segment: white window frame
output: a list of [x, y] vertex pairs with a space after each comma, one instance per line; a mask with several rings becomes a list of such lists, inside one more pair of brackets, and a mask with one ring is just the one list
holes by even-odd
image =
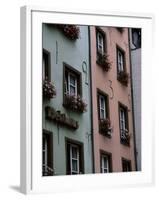
[[[109, 161], [110, 163], [109, 156], [105, 154], [106, 155], [102, 154], [101, 159], [101, 165], [102, 173], [108, 173], [110, 172], [110, 164]], [[103, 165], [105, 164], [104, 159], [106, 159], [106, 165], [108, 166]], [[106, 169], [106, 172], [105, 171]]]
[[[98, 52], [102, 52], [100, 53], [104, 54], [104, 35], [103, 37], [102, 32], [101, 34], [99, 30], [97, 33], [97, 48]], [[99, 36], [100, 38], [101, 36], [101, 44], [100, 41]]]
[[[74, 144], [70, 144], [70, 164], [71, 174], [79, 174], [80, 173], [79, 164], [79, 146]], [[77, 158], [73, 158], [72, 152], [72, 148], [76, 148], [77, 150]], [[73, 159], [75, 161], [77, 161], [77, 171], [75, 171], [74, 172], [72, 163]]]
[[[71, 89], [70, 88], [71, 86], [75, 88], [75, 94], [73, 94], [77, 96], [77, 76], [74, 74], [70, 72], [68, 72], [68, 84], [67, 82], [68, 86], [68, 94], [71, 95]], [[71, 76], [74, 77], [75, 77], [75, 84], [74, 86], [71, 82]]]
[[118, 70], [119, 72], [123, 72], [124, 70], [124, 56], [120, 49], [117, 49], [118, 63]]
[[[106, 99], [103, 95], [99, 94], [99, 105], [100, 115], [100, 119], [104, 119], [106, 118]], [[104, 101], [104, 106], [102, 109], [101, 101], [102, 97]], [[102, 115], [102, 111], [104, 111], [104, 117], [103, 118], [101, 117]]]

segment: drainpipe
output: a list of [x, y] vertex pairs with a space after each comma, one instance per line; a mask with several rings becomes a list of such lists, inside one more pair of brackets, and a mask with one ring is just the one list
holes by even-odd
[[90, 81], [90, 98], [91, 96], [90, 101], [90, 111], [91, 127], [91, 132], [92, 148], [92, 170], [94, 174], [95, 172], [95, 160], [94, 155], [95, 157], [94, 150], [94, 131], [93, 126], [94, 128], [93, 123], [93, 104], [92, 97], [93, 99], [92, 92], [93, 94], [92, 89], [92, 70], [91, 55], [91, 35], [90, 26], [88, 26], [88, 30], [89, 46], [89, 65]]
[[134, 106], [134, 101], [133, 88], [133, 84], [132, 71], [132, 67], [131, 54], [131, 50], [130, 41], [131, 43], [130, 38], [130, 28], [128, 28], [128, 33], [129, 49], [129, 53], [130, 67], [131, 87], [131, 92], [132, 108], [133, 124], [133, 129], [134, 135], [133, 133], [134, 138], [133, 136], [134, 140], [134, 149], [135, 165], [136, 171], [138, 171], [137, 160], [137, 155], [136, 140], [135, 121]]

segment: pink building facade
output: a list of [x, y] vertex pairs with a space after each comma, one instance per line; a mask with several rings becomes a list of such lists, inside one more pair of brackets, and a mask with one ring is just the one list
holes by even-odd
[[129, 44], [128, 28], [100, 27], [90, 26], [91, 62], [92, 91], [93, 118], [92, 116], [93, 130], [94, 165], [94, 169], [95, 173], [117, 172], [130, 171], [136, 171], [134, 134], [133, 125], [132, 93], [131, 92], [131, 72]]

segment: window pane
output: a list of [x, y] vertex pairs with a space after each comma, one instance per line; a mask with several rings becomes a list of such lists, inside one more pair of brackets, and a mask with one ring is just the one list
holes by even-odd
[[105, 118], [105, 111], [101, 109], [100, 118], [103, 119]]
[[75, 76], [70, 75], [70, 84], [75, 86], [76, 84], [76, 80]]
[[77, 173], [78, 169], [78, 161], [76, 160], [72, 160], [72, 171], [76, 171]]
[[77, 159], [78, 158], [77, 154], [78, 150], [77, 147], [72, 147], [72, 158], [76, 158]]
[[76, 93], [76, 88], [70, 85], [70, 93], [71, 95], [75, 95]]

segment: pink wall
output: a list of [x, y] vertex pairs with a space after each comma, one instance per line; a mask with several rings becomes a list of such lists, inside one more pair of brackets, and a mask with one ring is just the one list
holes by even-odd
[[[109, 56], [109, 60], [112, 62], [111, 68], [108, 72], [104, 72], [100, 66], [96, 64], [96, 31], [95, 27], [91, 27], [91, 52], [92, 74], [92, 78], [93, 84], [92, 82], [93, 102], [93, 117], [94, 141], [95, 163], [95, 172], [98, 173], [100, 172], [100, 152], [99, 154], [100, 149], [108, 152], [112, 153], [112, 162], [113, 172], [122, 172], [122, 165], [121, 158], [123, 157], [129, 160], [131, 160], [132, 170], [135, 170], [135, 164], [133, 134], [132, 112], [131, 91], [131, 83], [130, 79], [127, 87], [123, 86], [117, 79], [116, 53], [116, 44], [120, 46], [125, 52], [126, 56], [126, 71], [130, 74], [129, 46], [128, 41], [128, 30], [129, 29], [125, 28], [123, 33], [121, 33], [115, 28], [109, 27], [102, 27], [102, 29], [106, 34], [106, 46], [107, 52]], [[109, 95], [109, 107], [111, 124], [113, 128], [112, 137], [108, 138], [102, 135], [98, 131], [98, 119], [97, 98], [97, 88], [101, 89], [104, 92]], [[128, 107], [129, 113], [128, 111], [129, 127], [129, 132], [132, 136], [130, 140], [130, 147], [126, 146], [120, 143], [119, 117], [118, 108], [118, 103], [119, 101]], [[113, 82], [111, 86], [113, 89], [114, 96], [111, 100], [112, 93], [109, 80]]]

